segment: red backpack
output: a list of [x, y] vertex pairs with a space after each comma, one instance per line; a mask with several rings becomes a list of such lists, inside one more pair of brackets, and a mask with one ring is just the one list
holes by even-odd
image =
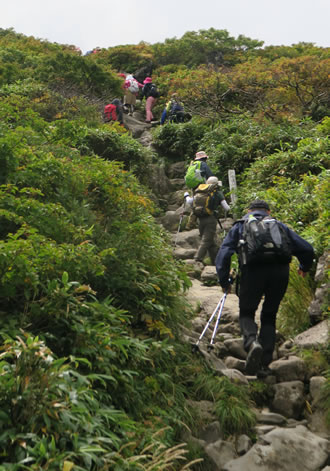
[[112, 104], [109, 104], [105, 106], [104, 111], [104, 121], [107, 122], [112, 121], [116, 121], [117, 119], [116, 106]]

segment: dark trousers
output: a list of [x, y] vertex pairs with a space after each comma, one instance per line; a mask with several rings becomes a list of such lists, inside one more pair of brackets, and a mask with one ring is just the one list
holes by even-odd
[[255, 265], [242, 267], [240, 282], [239, 305], [240, 313], [239, 315], [241, 331], [243, 336], [245, 350], [248, 351], [251, 344], [257, 337], [258, 333], [258, 327], [255, 321], [255, 313], [262, 298], [264, 296], [260, 319], [261, 325], [258, 339], [263, 348], [262, 364], [266, 366], [272, 361], [272, 357], [275, 346], [276, 334], [276, 315], [281, 301], [286, 291], [289, 278], [289, 264], [265, 264], [263, 265]]

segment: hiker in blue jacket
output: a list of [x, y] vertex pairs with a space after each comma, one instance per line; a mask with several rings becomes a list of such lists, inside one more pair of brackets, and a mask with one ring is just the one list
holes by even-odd
[[[252, 375], [256, 374], [261, 378], [273, 373], [268, 366], [272, 360], [276, 337], [276, 316], [281, 301], [286, 291], [289, 279], [289, 264], [292, 258], [282, 259], [273, 254], [273, 258], [243, 265], [240, 259], [240, 272], [238, 284], [239, 308], [239, 321], [244, 343], [244, 348], [247, 352], [246, 365], [246, 373]], [[249, 205], [248, 212], [243, 218], [235, 223], [227, 235], [216, 257], [216, 269], [221, 287], [229, 292], [231, 286], [229, 280], [231, 257], [235, 252], [240, 253], [240, 243], [244, 240], [243, 233], [244, 221], [251, 215], [259, 220], [270, 215], [270, 209], [268, 203], [262, 200], [256, 200]], [[300, 263], [298, 273], [304, 277], [311, 268], [315, 254], [312, 246], [284, 224], [279, 222], [285, 232], [291, 255], [296, 256]], [[255, 313], [263, 296], [264, 300], [260, 317], [261, 327], [258, 335], [258, 327], [255, 321]]]

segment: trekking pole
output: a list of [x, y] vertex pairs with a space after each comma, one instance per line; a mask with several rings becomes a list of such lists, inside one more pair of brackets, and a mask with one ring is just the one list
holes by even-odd
[[222, 302], [223, 296], [218, 303], [216, 307], [210, 317], [201, 334], [199, 338], [195, 344], [193, 345], [192, 346], [192, 352], [194, 353], [198, 351], [199, 349], [199, 344], [206, 332], [213, 319], [220, 307]]
[[[207, 348], [207, 351], [210, 352], [214, 347], [214, 341], [223, 309], [228, 292], [230, 288], [227, 288], [224, 294], [218, 303], [209, 320], [203, 330], [198, 340], [192, 347], [193, 354], [199, 350], [199, 344], [204, 335], [213, 319], [216, 313], [218, 312], [215, 326], [213, 332], [210, 343]], [[236, 274], [236, 270], [232, 270], [229, 277], [229, 283], [232, 285], [234, 282]]]
[[221, 299], [221, 303], [219, 307], [218, 313], [215, 325], [210, 342], [207, 348], [207, 351], [210, 352], [213, 350], [214, 346], [214, 341], [218, 327], [222, 312], [225, 302], [227, 295], [227, 289], [226, 291]]
[[188, 191], [187, 193], [186, 191], [184, 195], [184, 200], [182, 213], [180, 217], [178, 229], [176, 234], [174, 247], [176, 247], [177, 243], [178, 234], [179, 234], [181, 228], [181, 224], [183, 219], [185, 206], [186, 206], [186, 199], [189, 195]]
[[177, 243], [178, 234], [179, 234], [181, 228], [181, 224], [183, 219], [183, 213], [180, 217], [178, 229], [176, 234], [174, 247], [176, 247]]

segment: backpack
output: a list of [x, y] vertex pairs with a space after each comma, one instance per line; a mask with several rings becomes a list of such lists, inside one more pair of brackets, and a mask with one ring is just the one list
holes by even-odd
[[247, 219], [243, 219], [243, 227], [242, 238], [239, 242], [238, 249], [239, 257], [241, 265], [245, 265], [257, 263], [290, 263], [292, 253], [290, 240], [288, 235], [283, 226], [275, 219], [269, 216], [259, 219], [255, 218], [252, 214]]
[[196, 188], [200, 184], [205, 182], [205, 180], [201, 173], [200, 166], [201, 168], [201, 162], [200, 160], [198, 161], [193, 161], [188, 168], [185, 177], [185, 183], [188, 188], [192, 189]]
[[128, 90], [132, 93], [137, 93], [139, 90], [138, 82], [133, 78], [131, 78], [130, 80], [129, 78], [129, 83]]
[[148, 92], [148, 96], [155, 97], [153, 98], [158, 98], [160, 96], [158, 91], [156, 85], [152, 84], [151, 85]]
[[104, 107], [103, 117], [104, 121], [104, 122], [108, 122], [112, 120], [115, 121], [117, 118], [116, 110], [116, 106], [113, 104], [109, 104]]
[[216, 196], [218, 185], [218, 183], [214, 183], [212, 184], [200, 184], [195, 191], [193, 200], [192, 209], [193, 213], [198, 217], [209, 216], [207, 215], [212, 215], [217, 206], [216, 201]]

